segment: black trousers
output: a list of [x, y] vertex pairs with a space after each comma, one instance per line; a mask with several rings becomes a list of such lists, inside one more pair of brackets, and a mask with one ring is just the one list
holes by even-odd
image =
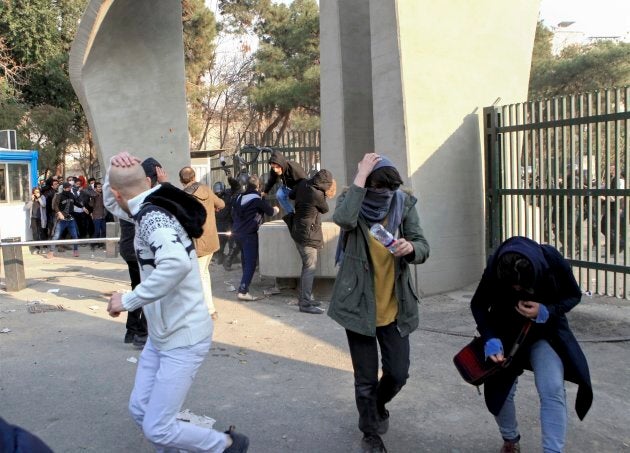
[[[145, 336], [148, 332], [147, 327], [147, 322], [141, 307], [137, 309], [129, 312], [128, 313], [126, 324], [126, 328], [128, 332], [141, 336]], [[139, 266], [137, 261], [126, 261], [128, 268], [132, 290], [141, 282]]]
[[[359, 429], [366, 434], [376, 434], [380, 416], [384, 414], [386, 404], [400, 391], [407, 381], [410, 362], [410, 351], [409, 336], [401, 337], [395, 322], [386, 326], [376, 328], [376, 337], [366, 336], [347, 330], [346, 331], [354, 371], [355, 385], [355, 397], [359, 415]], [[378, 380], [379, 365], [378, 360], [378, 349], [380, 345], [383, 376]]]

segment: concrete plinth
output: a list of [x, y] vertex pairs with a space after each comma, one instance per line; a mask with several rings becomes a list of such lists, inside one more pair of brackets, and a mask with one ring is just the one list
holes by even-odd
[[[5, 280], [5, 288], [7, 292], [14, 292], [22, 290], [26, 288], [26, 282], [24, 268], [24, 261], [22, 253], [22, 245], [17, 245], [13, 246], [9, 245], [4, 245], [2, 248], [2, 258], [4, 266]], [[10, 238], [2, 239], [2, 243], [20, 242], [21, 238], [18, 237], [14, 238]]]
[[[293, 240], [285, 223], [280, 220], [264, 223], [259, 230], [259, 269], [261, 275], [279, 278], [300, 278], [302, 263]], [[322, 222], [322, 229], [325, 247], [319, 250], [316, 277], [325, 278], [335, 278], [337, 273], [334, 263], [339, 227], [331, 222]]]

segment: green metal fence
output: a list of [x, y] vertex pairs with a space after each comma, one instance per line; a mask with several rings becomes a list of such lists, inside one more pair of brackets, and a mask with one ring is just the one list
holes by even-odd
[[537, 241], [554, 245], [568, 259], [583, 290], [630, 299], [629, 245], [627, 240], [630, 193], [626, 180], [629, 168], [629, 155], [630, 87], [623, 88], [484, 109], [486, 176], [487, 252], [491, 253], [504, 239], [517, 235], [527, 236]]

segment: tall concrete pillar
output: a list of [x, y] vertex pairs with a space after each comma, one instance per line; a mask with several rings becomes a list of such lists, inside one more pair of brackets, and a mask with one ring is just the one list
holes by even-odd
[[[406, 183], [418, 197], [420, 218], [431, 249], [430, 261], [418, 268], [419, 285], [425, 293], [431, 294], [459, 288], [479, 279], [485, 262], [484, 245], [483, 161], [480, 129], [481, 109], [500, 99], [501, 104], [524, 101], [526, 97], [533, 42], [539, 2], [488, 0], [448, 2], [436, 2], [428, 0], [372, 0], [368, 2], [339, 0], [321, 0], [321, 35], [322, 161], [324, 167], [335, 168], [342, 160], [346, 184], [351, 182], [358, 161], [363, 153], [372, 149], [387, 155], [396, 163]], [[358, 120], [364, 118], [370, 102], [372, 121], [362, 120], [362, 133], [371, 136], [373, 146], [350, 146], [346, 126], [356, 132]], [[365, 7], [369, 2], [369, 56], [363, 44], [364, 34], [350, 32], [355, 29], [366, 31]], [[372, 83], [363, 82], [364, 72], [369, 67]]]
[[326, 133], [321, 136], [324, 166], [332, 170], [339, 181], [351, 181], [356, 170], [356, 165], [365, 152], [374, 149], [372, 91], [372, 76], [370, 50], [370, 18], [369, 3], [364, 0], [329, 0], [320, 2], [321, 40], [321, 111], [322, 121], [326, 121]]
[[111, 156], [121, 151], [127, 151], [142, 158], [153, 156], [163, 165], [172, 179], [182, 167], [190, 164], [185, 87], [182, 12], [180, 0], [90, 0], [82, 19], [70, 53], [70, 78], [89, 122], [102, 168], [106, 168]]

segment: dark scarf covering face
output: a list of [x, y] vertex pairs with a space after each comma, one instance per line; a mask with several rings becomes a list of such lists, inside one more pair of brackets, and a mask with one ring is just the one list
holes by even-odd
[[[370, 227], [376, 223], [381, 223], [392, 235], [396, 236], [401, 223], [404, 206], [405, 193], [399, 189], [394, 191], [386, 188], [368, 188], [361, 206], [360, 214], [367, 222]], [[335, 264], [339, 264], [343, 258], [346, 232], [341, 229], [335, 256]], [[372, 172], [383, 167], [394, 167], [393, 163], [385, 156], [381, 156], [381, 160], [374, 166]]]

